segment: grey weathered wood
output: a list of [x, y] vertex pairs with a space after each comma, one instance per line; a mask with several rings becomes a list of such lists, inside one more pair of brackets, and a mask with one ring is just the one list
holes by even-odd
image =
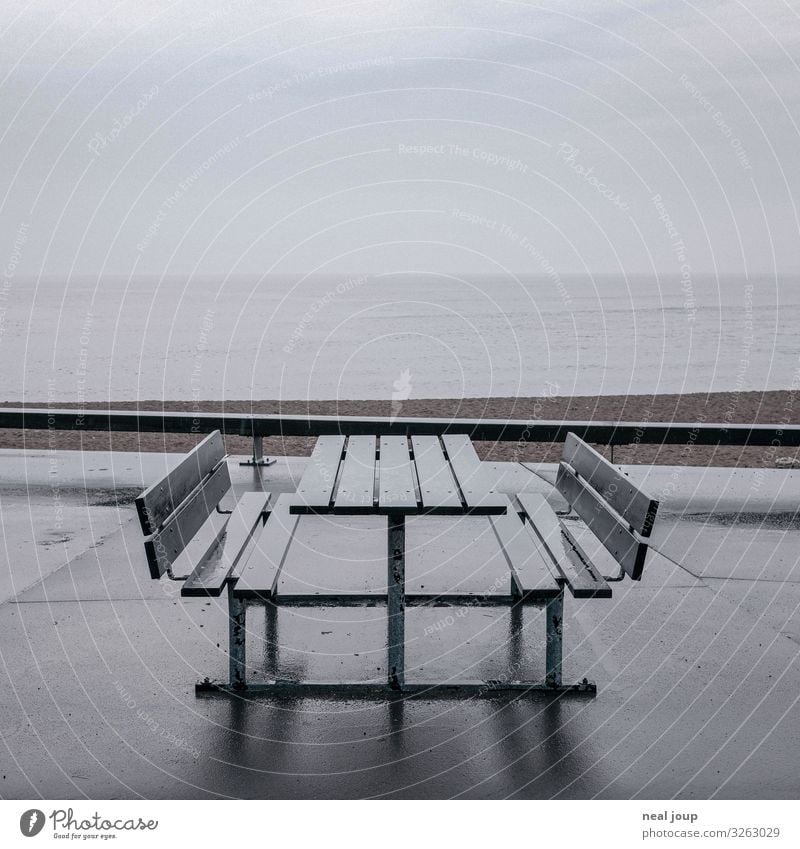
[[372, 516], [355, 515], [350, 516], [303, 516], [295, 532], [295, 539], [281, 569], [273, 594], [277, 604], [297, 603], [304, 600], [312, 604], [326, 603], [339, 604], [359, 603], [370, 597], [373, 604], [382, 602], [386, 596], [386, 521]]
[[506, 515], [494, 516], [489, 519], [510, 569], [519, 596], [530, 600], [552, 598], [562, 592], [545, 558], [548, 555], [540, 550], [541, 543], [531, 533], [522, 520], [509, 509]]
[[180, 463], [163, 478], [144, 491], [135, 502], [144, 535], [154, 534], [174, 511], [193, 491], [224, 457], [224, 444], [220, 431], [216, 430], [203, 439]]
[[225, 528], [224, 536], [208, 555], [198, 563], [192, 573], [182, 586], [181, 595], [185, 597], [206, 596], [220, 596], [228, 579], [234, 574], [241, 557], [253, 536], [260, 528], [266, 514], [270, 493], [260, 492], [249, 492], [242, 495], [231, 514]]
[[467, 515], [454, 520], [452, 515], [427, 515], [423, 517], [410, 519], [406, 523], [407, 553], [405, 567], [406, 597], [412, 599], [427, 599], [450, 603], [457, 597], [470, 600], [470, 604], [493, 603], [501, 599], [510, 602], [512, 598], [511, 572], [487, 516]]
[[227, 464], [223, 459], [212, 473], [178, 508], [163, 524], [158, 531], [145, 539], [145, 549], [152, 577], [156, 579], [168, 571], [171, 565], [202, 526], [231, 486]]
[[439, 511], [446, 508], [452, 508], [454, 512], [462, 512], [462, 505], [458, 488], [437, 436], [412, 436], [411, 440], [414, 452], [414, 457], [423, 509], [439, 508]]
[[413, 512], [417, 510], [418, 503], [407, 438], [403, 436], [385, 436], [380, 438], [380, 452], [378, 486], [378, 499], [379, 509], [383, 512]]
[[469, 437], [462, 434], [445, 434], [442, 439], [448, 459], [459, 487], [467, 512], [486, 514], [500, 514], [506, 511], [507, 498], [503, 495], [492, 491], [485, 483], [485, 472]]
[[557, 477], [557, 487], [575, 511], [630, 577], [634, 580], [640, 580], [647, 551], [647, 545], [621, 520], [608, 507], [604, 500], [565, 464], [560, 462]]
[[630, 478], [612, 465], [593, 448], [587, 444], [573, 433], [569, 433], [566, 438], [562, 453], [562, 460], [567, 463], [607, 502], [621, 515], [634, 530], [645, 536], [649, 536], [658, 510], [659, 503], [634, 485]]
[[292, 505], [292, 512], [325, 512], [329, 509], [344, 449], [345, 437], [340, 435], [319, 436], [297, 489], [297, 496]]
[[542, 495], [530, 493], [519, 493], [517, 498], [525, 515], [544, 545], [554, 564], [570, 588], [573, 596], [577, 598], [602, 597], [611, 597], [611, 589], [606, 582], [591, 565], [582, 563], [573, 548], [572, 553], [577, 563], [569, 557], [565, 545], [569, 545], [564, 538], [562, 527], [558, 517]]
[[349, 436], [338, 488], [334, 497], [334, 511], [340, 509], [349, 513], [360, 512], [372, 512], [374, 500], [376, 454], [376, 438], [372, 436]]
[[269, 599], [273, 595], [279, 575], [293, 538], [300, 516], [290, 513], [290, 507], [295, 496], [287, 493], [279, 496], [275, 503], [264, 528], [258, 538], [241, 570], [234, 591], [237, 597], [248, 598]]

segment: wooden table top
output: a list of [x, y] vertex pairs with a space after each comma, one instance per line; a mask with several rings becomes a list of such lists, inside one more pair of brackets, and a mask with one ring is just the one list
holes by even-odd
[[292, 514], [347, 514], [498, 515], [506, 513], [508, 501], [504, 495], [492, 491], [484, 482], [484, 470], [468, 436], [463, 434], [405, 436], [341, 435], [319, 437], [290, 507]]

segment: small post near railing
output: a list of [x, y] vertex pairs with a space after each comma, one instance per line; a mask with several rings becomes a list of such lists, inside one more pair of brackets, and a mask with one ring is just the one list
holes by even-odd
[[239, 464], [245, 466], [268, 466], [273, 464], [277, 461], [272, 458], [267, 458], [263, 456], [263, 437], [260, 435], [253, 435], [253, 442], [252, 458]]

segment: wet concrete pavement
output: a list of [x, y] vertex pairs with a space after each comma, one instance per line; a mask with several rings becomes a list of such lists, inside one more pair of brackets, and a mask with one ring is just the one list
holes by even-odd
[[[630, 467], [662, 503], [643, 582], [615, 584], [611, 600], [565, 601], [565, 679], [592, 678], [599, 684], [597, 698], [414, 698], [401, 703], [358, 699], [250, 700], [194, 695], [195, 680], [225, 674], [227, 626], [224, 600], [180, 600], [176, 583], [150, 581], [132, 500], [143, 484], [160, 477], [177, 456], [4, 451], [0, 493], [3, 539], [0, 555], [0, 793], [4, 798], [399, 797], [796, 798], [800, 789], [800, 537], [798, 472]], [[276, 673], [309, 680], [369, 680], [383, 675], [386, 632], [385, 608], [284, 609], [276, 617], [255, 606], [248, 613], [248, 668], [253, 680]], [[524, 676], [542, 676], [544, 628], [540, 609], [409, 609], [407, 662], [415, 678]], [[442, 581], [497, 556], [478, 519], [451, 530], [422, 521], [408, 532], [418, 580]], [[386, 528], [376, 519], [332, 542], [328, 519], [309, 517], [301, 531], [305, 563], [349, 559], [349, 581], [377, 581]], [[231, 467], [236, 493], [258, 487], [290, 492], [307, 461], [290, 457], [265, 470]], [[496, 464], [499, 489], [542, 491], [559, 507], [551, 485], [554, 468]]]

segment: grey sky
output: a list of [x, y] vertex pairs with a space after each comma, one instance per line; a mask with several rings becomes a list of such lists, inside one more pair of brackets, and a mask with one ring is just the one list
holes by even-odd
[[789, 2], [580, 2], [249, 2], [7, 2], [0, 31], [0, 181], [2, 266], [12, 258], [17, 275], [243, 274], [296, 271], [355, 272], [423, 269], [493, 273], [506, 269], [529, 273], [640, 272], [796, 272], [800, 266], [798, 240], [800, 11]]

